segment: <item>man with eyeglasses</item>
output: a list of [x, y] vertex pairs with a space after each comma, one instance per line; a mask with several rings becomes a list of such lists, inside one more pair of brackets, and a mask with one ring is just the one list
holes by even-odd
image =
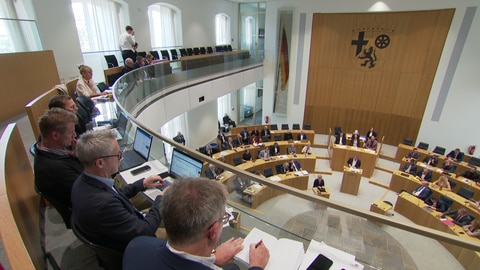
[[114, 181], [110, 176], [117, 173], [122, 157], [122, 153], [116, 140], [116, 133], [111, 130], [99, 130], [97, 131], [88, 131], [79, 138], [76, 151], [79, 160], [83, 163], [85, 170], [78, 178], [73, 186], [71, 195], [73, 220], [80, 231], [93, 243], [111, 248], [122, 252], [130, 240], [137, 236], [142, 235], [154, 236], [159, 226], [161, 219], [159, 207], [162, 196], [157, 196], [150, 209], [148, 214], [142, 213], [133, 206], [129, 199], [138, 193], [149, 188], [161, 187], [165, 181], [157, 175], [150, 176], [118, 189], [114, 187]]
[[72, 112], [59, 108], [54, 108], [45, 112], [39, 119], [39, 127], [42, 140], [38, 141], [34, 146], [35, 155], [34, 160], [34, 166], [35, 184], [37, 189], [48, 197], [53, 198], [66, 207], [71, 207], [71, 203], [70, 196], [73, 184], [77, 178], [83, 171], [84, 167], [75, 154], [76, 138], [75, 125], [77, 118]]
[[[210, 269], [240, 269], [237, 265], [231, 263], [235, 255], [243, 249], [243, 238], [231, 238], [216, 248], [222, 234], [224, 225], [228, 224], [230, 215], [226, 212], [226, 190], [221, 183], [201, 178], [188, 178], [175, 181], [164, 194], [161, 209], [161, 213], [165, 223], [168, 241], [144, 236], [137, 237], [130, 242], [125, 251], [123, 259], [123, 270], [138, 269], [148, 270], [153, 269], [193, 269], [197, 270]], [[249, 246], [249, 255], [250, 269], [264, 269], [269, 259], [269, 249], [261, 242]]]

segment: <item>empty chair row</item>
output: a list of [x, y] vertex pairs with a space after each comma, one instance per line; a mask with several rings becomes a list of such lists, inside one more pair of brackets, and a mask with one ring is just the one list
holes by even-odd
[[[281, 130], [289, 130], [289, 124], [281, 124]], [[292, 130], [300, 130], [300, 124], [292, 124]], [[271, 124], [270, 127], [271, 130], [278, 130], [278, 125], [276, 124]], [[304, 124], [303, 127], [304, 130], [311, 130], [311, 125], [309, 124]]]

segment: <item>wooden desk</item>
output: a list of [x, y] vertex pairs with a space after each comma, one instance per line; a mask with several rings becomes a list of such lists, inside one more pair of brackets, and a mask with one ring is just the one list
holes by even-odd
[[198, 68], [214, 65], [222, 64], [226, 62], [230, 62], [238, 60], [247, 59], [251, 56], [248, 50], [236, 50], [230, 52], [210, 54], [188, 56], [184, 56], [180, 58], [181, 66], [181, 70], [183, 71]]
[[238, 165], [237, 168], [247, 171], [258, 170], [263, 174], [263, 171], [267, 168], [272, 168], [275, 174], [275, 166], [287, 162], [292, 158], [296, 160], [301, 164], [302, 170], [305, 170], [309, 172], [315, 172], [316, 155], [309, 155], [307, 156], [302, 154], [298, 154], [296, 158], [291, 155], [284, 155], [273, 157], [276, 159], [271, 159], [267, 161], [262, 159], [258, 159], [254, 161], [251, 161]]
[[316, 188], [312, 188], [312, 190], [315, 195], [323, 197], [329, 199], [330, 197], [330, 192], [328, 188], [326, 186], [325, 188], [325, 192], [321, 192]]
[[363, 171], [362, 176], [370, 178], [373, 174], [374, 168], [375, 170], [375, 165], [378, 159], [378, 153], [373, 151], [362, 148], [357, 148], [349, 146], [334, 144], [334, 139], [332, 136], [328, 149], [328, 153], [329, 153], [331, 169], [335, 171], [343, 171], [343, 167], [347, 164], [348, 159], [356, 155], [361, 161], [361, 167]]
[[387, 215], [385, 214], [394, 207], [391, 205], [377, 199], [371, 204], [370, 209], [371, 212], [380, 213], [378, 214]]
[[[257, 184], [255, 184], [244, 190], [244, 194], [251, 196], [252, 202], [252, 208], [257, 208], [259, 205], [268, 200], [279, 195], [283, 194], [285, 193], [281, 191], [273, 188], [268, 187], [264, 185], [260, 186]], [[300, 189], [307, 189], [308, 181], [308, 175], [296, 176], [293, 174], [284, 175], [286, 174], [282, 174], [280, 175], [276, 175], [272, 177], [279, 177], [282, 179], [279, 182], [286, 185]]]
[[356, 170], [345, 166], [340, 192], [346, 193], [354, 195], [357, 195], [358, 193], [360, 182], [361, 181], [362, 169]]
[[[424, 204], [421, 200], [410, 194], [404, 192], [398, 196], [394, 209], [394, 210], [408, 218], [417, 224], [444, 232], [453, 234], [463, 238], [475, 241], [479, 241], [479, 238], [471, 237], [463, 233], [463, 229], [456, 225], [451, 227], [447, 226], [438, 218], [436, 216], [441, 213], [435, 211], [429, 212], [423, 208]], [[440, 242], [466, 269], [478, 269], [478, 265], [480, 264], [480, 252], [476, 252], [471, 250]]]

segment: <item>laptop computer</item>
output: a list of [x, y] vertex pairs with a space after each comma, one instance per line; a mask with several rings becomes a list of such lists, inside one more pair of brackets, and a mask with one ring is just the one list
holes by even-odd
[[165, 184], [161, 187], [163, 189], [170, 184], [177, 178], [188, 177], [200, 177], [202, 172], [203, 166], [203, 161], [190, 156], [183, 152], [174, 148], [173, 151], [169, 169], [169, 171], [159, 175], [165, 180]]
[[149, 134], [145, 131], [137, 127], [134, 140], [132, 149], [127, 151], [123, 151], [123, 159], [119, 167], [119, 171], [123, 171], [137, 166], [142, 164], [148, 161], [149, 156], [153, 139], [153, 136]]
[[127, 116], [124, 112], [120, 112], [120, 114], [118, 120], [116, 124], [112, 130], [115, 130], [117, 135], [116, 139], [119, 143], [121, 145], [125, 142], [125, 144], [127, 140], [125, 140], [124, 139], [125, 134], [128, 121], [128, 117]]

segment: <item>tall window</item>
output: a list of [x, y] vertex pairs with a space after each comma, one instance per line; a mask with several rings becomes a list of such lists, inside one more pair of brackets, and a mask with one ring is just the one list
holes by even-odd
[[38, 51], [43, 49], [41, 41], [36, 23], [31, 0], [18, 0], [14, 1], [4, 0], [0, 0], [0, 53], [7, 53], [31, 51]]
[[125, 18], [126, 4], [120, 1], [104, 0], [73, 0], [71, 1], [82, 52], [93, 52], [118, 50], [118, 40], [126, 24]]
[[164, 3], [157, 3], [149, 6], [148, 9], [148, 13], [151, 39], [152, 43], [152, 48], [160, 48], [180, 46], [183, 44], [182, 35], [181, 17], [181, 13], [179, 9], [172, 5]]
[[231, 39], [230, 28], [230, 19], [228, 15], [221, 13], [223, 14], [218, 14], [215, 16], [216, 36], [216, 45], [230, 44]]

